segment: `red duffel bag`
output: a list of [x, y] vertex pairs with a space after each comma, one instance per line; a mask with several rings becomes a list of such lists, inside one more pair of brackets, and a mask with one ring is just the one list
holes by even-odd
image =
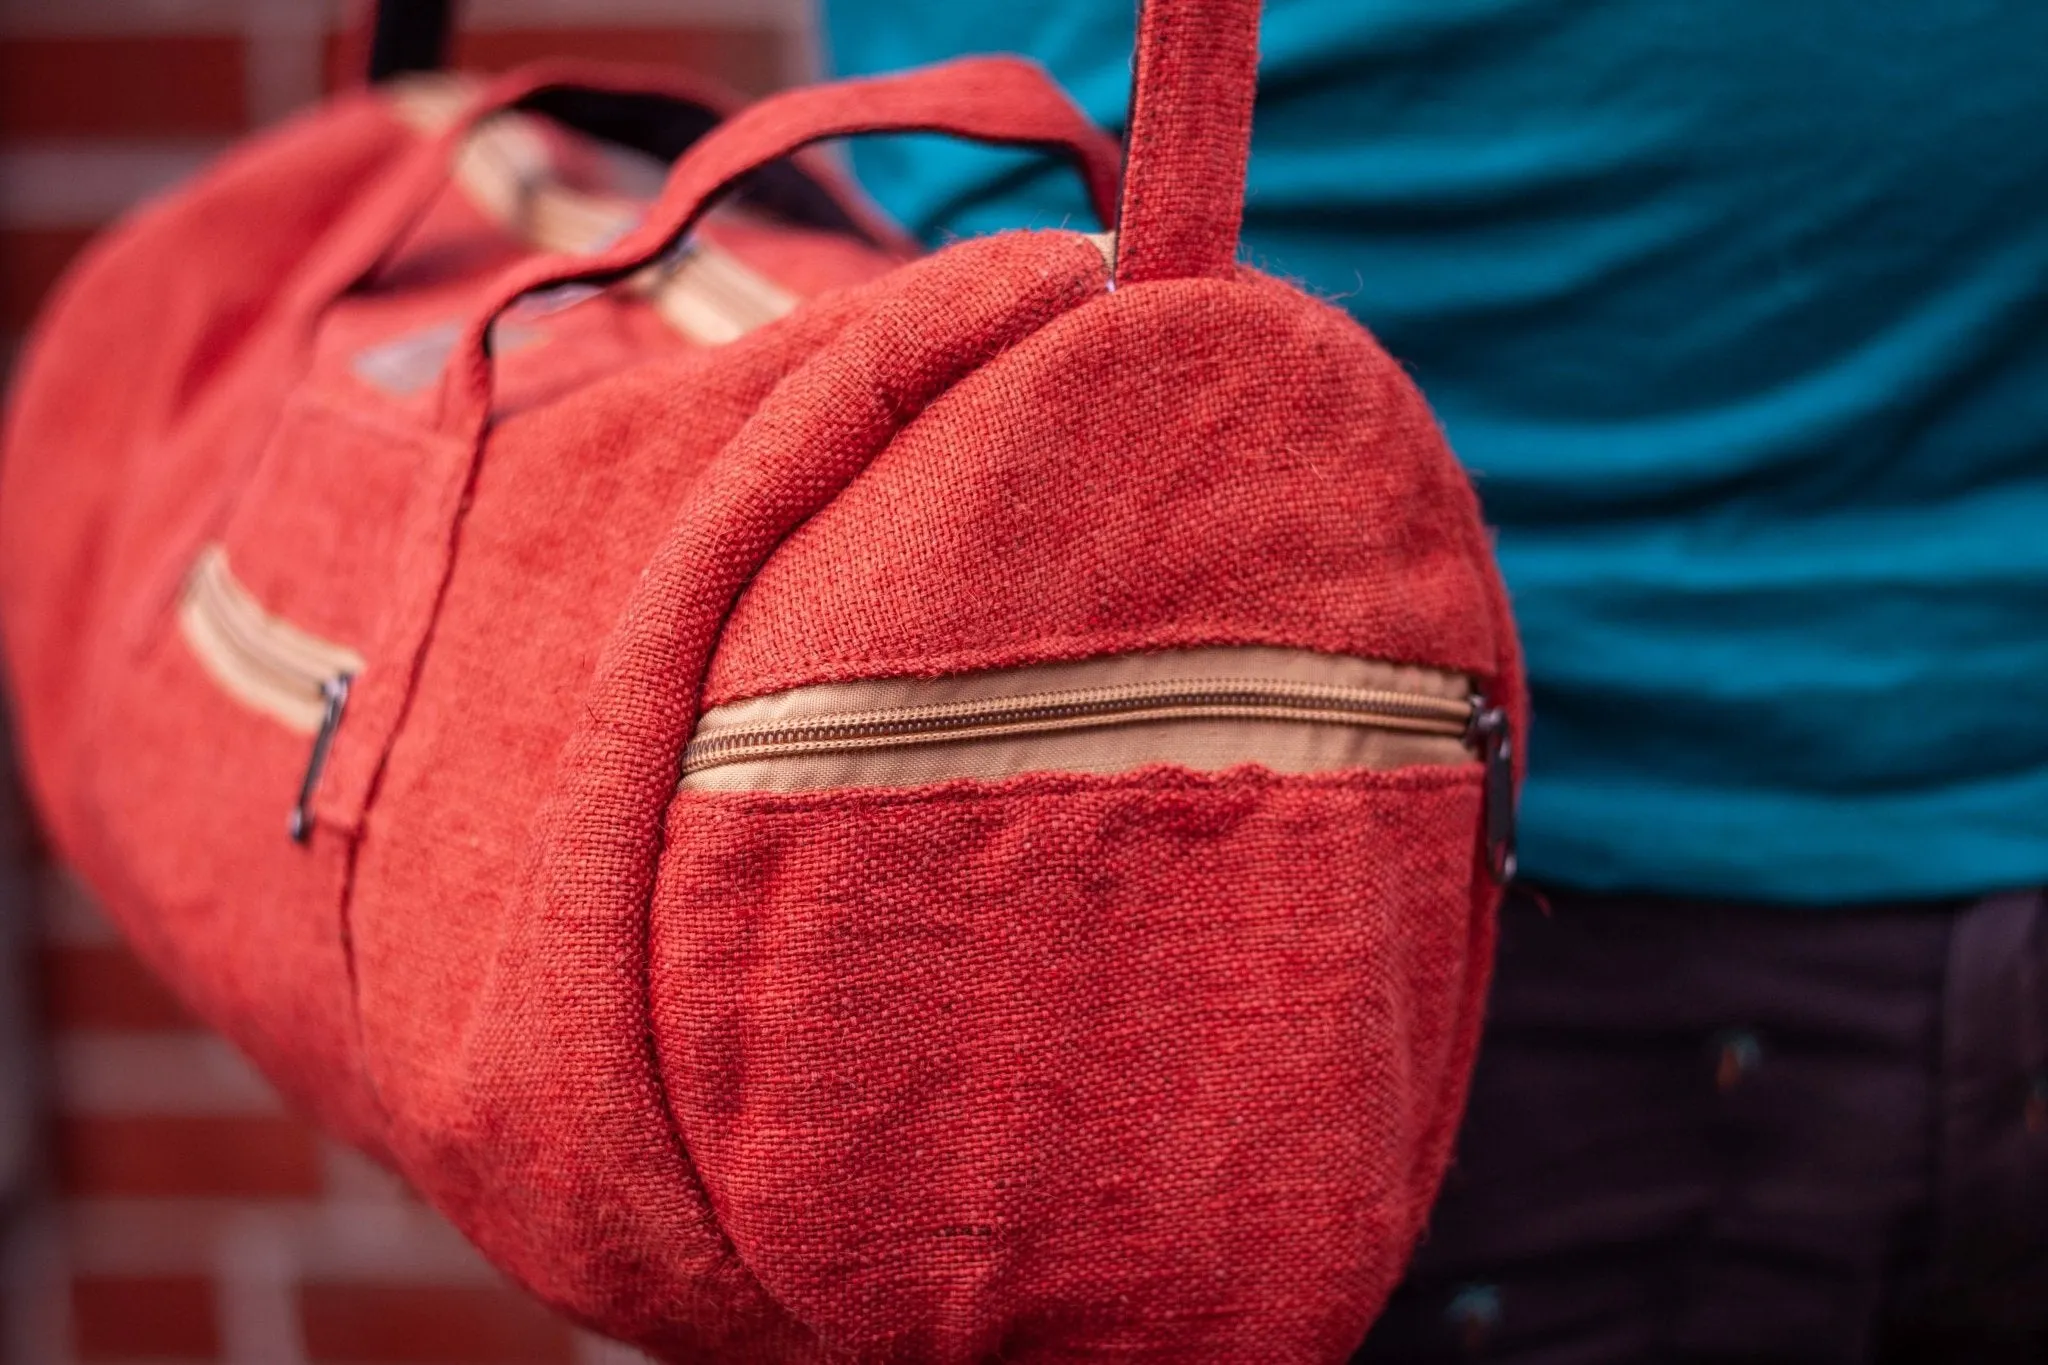
[[[157, 969], [329, 1129], [395, 1167], [513, 1277], [578, 1320], [676, 1361], [1341, 1360], [1399, 1276], [1444, 1168], [1478, 1034], [1499, 879], [1508, 871], [1521, 680], [1511, 622], [1472, 491], [1402, 369], [1341, 311], [1234, 262], [1255, 70], [1254, 0], [1152, 0], [1143, 13], [1126, 162], [1032, 66], [995, 58], [778, 95], [718, 123], [660, 73], [547, 68], [495, 81], [468, 100], [387, 90], [349, 96], [253, 144], [99, 242], [57, 293], [17, 376], [0, 479], [0, 611], [29, 780], [53, 838]], [[829, 137], [906, 128], [1065, 149], [1116, 235], [1018, 231], [916, 255], [800, 148]], [[627, 213], [608, 131], [675, 159], [650, 199]], [[494, 181], [487, 165], [514, 145], [532, 164]]]

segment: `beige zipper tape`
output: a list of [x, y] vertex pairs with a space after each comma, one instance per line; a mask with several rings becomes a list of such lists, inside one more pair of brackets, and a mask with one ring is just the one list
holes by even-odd
[[656, 311], [673, 329], [708, 346], [730, 342], [789, 313], [798, 301], [743, 265], [733, 254], [698, 238], [680, 258], [635, 278], [634, 287], [644, 294]]
[[224, 548], [216, 543], [203, 550], [188, 576], [178, 609], [179, 630], [202, 667], [232, 698], [300, 733], [314, 734], [320, 727], [327, 708], [326, 686], [335, 678], [355, 676], [365, 663], [354, 650], [312, 635], [267, 612], [233, 575]]
[[[532, 116], [509, 112], [486, 118], [465, 141], [455, 163], [454, 178], [481, 213], [506, 231], [543, 250], [587, 255], [601, 250], [637, 222], [642, 206], [630, 198], [586, 193], [562, 184], [544, 138]], [[647, 298], [657, 313], [678, 333], [707, 346], [727, 343], [794, 310], [800, 298], [757, 273], [724, 248], [697, 238], [679, 258], [635, 274], [625, 286]], [[392, 82], [389, 97], [398, 115], [417, 130], [432, 133], [449, 124], [470, 95], [460, 78], [424, 75]], [[615, 157], [626, 169], [621, 178], [660, 185], [665, 171], [649, 159], [621, 151]]]
[[1228, 647], [1141, 654], [925, 679], [890, 679], [812, 686], [716, 707], [705, 713], [685, 753], [682, 786], [694, 790], [796, 790], [848, 786], [908, 786], [959, 778], [991, 779], [1038, 771], [1113, 773], [1160, 763], [1211, 771], [1247, 764], [1296, 773], [1471, 763], [1472, 687], [1468, 678], [1439, 670], [1280, 648]]

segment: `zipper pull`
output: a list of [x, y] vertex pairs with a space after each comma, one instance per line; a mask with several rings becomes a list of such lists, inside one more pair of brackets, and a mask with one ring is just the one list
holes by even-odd
[[1472, 699], [1472, 715], [1467, 740], [1477, 745], [1485, 769], [1484, 816], [1484, 839], [1488, 870], [1497, 884], [1505, 885], [1512, 881], [1517, 871], [1513, 736], [1506, 708], [1489, 702], [1483, 695], [1475, 694]]
[[288, 832], [293, 842], [303, 844], [310, 838], [312, 824], [310, 804], [329, 753], [334, 736], [342, 719], [350, 689], [351, 675], [339, 674], [324, 680], [320, 686], [324, 709], [288, 824]]

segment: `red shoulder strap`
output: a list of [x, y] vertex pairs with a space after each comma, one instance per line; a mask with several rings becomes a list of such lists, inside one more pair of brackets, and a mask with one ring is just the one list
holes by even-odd
[[1142, 0], [1117, 236], [1116, 281], [1120, 284], [1180, 277], [1227, 277], [1233, 272], [1241, 222], [1256, 76], [1260, 0]]

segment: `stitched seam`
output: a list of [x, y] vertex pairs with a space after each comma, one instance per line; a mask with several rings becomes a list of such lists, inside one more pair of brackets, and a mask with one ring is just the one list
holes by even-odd
[[792, 792], [755, 792], [690, 789], [687, 796], [763, 815], [812, 815], [822, 808], [845, 808], [850, 804], [864, 810], [936, 805], [967, 806], [998, 803], [1023, 797], [1121, 793], [1219, 795], [1292, 789], [1356, 792], [1422, 793], [1474, 785], [1483, 775], [1482, 765], [1474, 762], [1451, 765], [1422, 765], [1399, 769], [1333, 773], [1285, 774], [1249, 764], [1211, 774], [1162, 763], [1119, 774], [1032, 773], [1001, 779], [958, 778], [913, 788], [826, 788]]
[[[974, 649], [873, 659], [834, 657], [806, 660], [804, 668], [778, 676], [751, 679], [731, 693], [705, 694], [699, 712], [807, 686], [903, 678], [938, 678], [960, 673], [1094, 659], [1103, 655], [1215, 647], [1262, 646], [1355, 657], [1373, 657], [1376, 661], [1462, 674], [1474, 672], [1468, 665], [1431, 658], [1384, 659], [1303, 644], [1298, 633], [1244, 631], [1185, 631], [1161, 629], [1140, 634], [1099, 632], [1035, 637], [1027, 653], [1001, 644]], [[996, 655], [1012, 662], [992, 666], [987, 659]]]

